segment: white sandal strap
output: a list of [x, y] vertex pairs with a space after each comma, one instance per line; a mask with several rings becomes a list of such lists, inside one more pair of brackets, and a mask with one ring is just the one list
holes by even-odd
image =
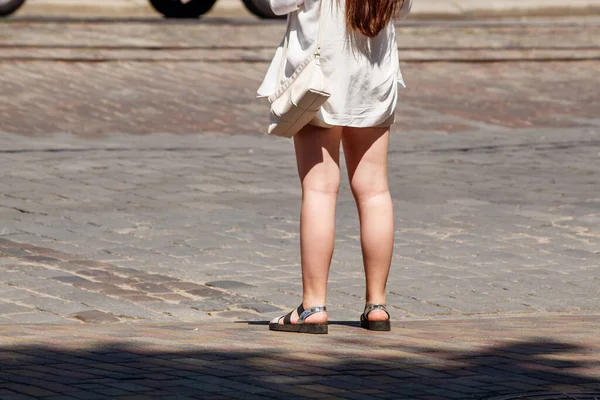
[[377, 310], [381, 310], [385, 311], [388, 316], [389, 319], [390, 317], [390, 315], [388, 311], [387, 310], [385, 305], [375, 304], [371, 304], [373, 305], [366, 305], [364, 310], [363, 314], [365, 317], [366, 318], [371, 311]]

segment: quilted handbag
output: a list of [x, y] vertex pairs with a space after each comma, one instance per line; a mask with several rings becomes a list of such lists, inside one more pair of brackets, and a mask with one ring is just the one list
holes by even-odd
[[324, 0], [321, 0], [318, 34], [315, 51], [300, 64], [289, 78], [283, 80], [283, 74], [285, 66], [291, 25], [291, 17], [288, 16], [286, 36], [284, 40], [283, 54], [277, 81], [280, 85], [272, 95], [268, 97], [271, 107], [268, 134], [291, 138], [297, 133], [315, 117], [323, 104], [330, 98], [325, 77], [321, 68], [321, 62], [320, 47], [322, 32], [321, 14], [323, 8], [322, 4]]

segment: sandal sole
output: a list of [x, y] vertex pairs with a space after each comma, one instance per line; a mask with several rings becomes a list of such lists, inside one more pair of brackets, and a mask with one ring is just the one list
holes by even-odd
[[275, 331], [286, 332], [304, 333], [311, 334], [328, 334], [328, 324], [279, 324], [269, 323], [269, 330]]
[[391, 331], [391, 323], [389, 320], [385, 321], [368, 321], [363, 319], [362, 321], [361, 319], [361, 327], [368, 330], [375, 331]]

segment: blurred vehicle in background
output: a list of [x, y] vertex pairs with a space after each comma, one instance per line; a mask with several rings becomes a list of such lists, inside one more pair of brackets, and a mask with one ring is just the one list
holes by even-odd
[[16, 11], [25, 1], [26, 0], [0, 0], [0, 16], [6, 16]]
[[[206, 13], [213, 7], [217, 0], [149, 0], [150, 4], [160, 13], [169, 18], [197, 18]], [[255, 15], [261, 18], [278, 18], [278, 16], [274, 15], [270, 8], [268, 0], [241, 0], [248, 10]], [[14, 12], [25, 3], [25, 0], [0, 0], [0, 16], [7, 16]]]
[[[190, 0], [186, 1], [176, 0], [149, 0], [153, 7], [167, 18], [197, 18], [206, 13], [213, 7], [217, 0]], [[270, 8], [268, 0], [241, 0], [247, 9], [255, 15], [261, 18], [276, 18]]]

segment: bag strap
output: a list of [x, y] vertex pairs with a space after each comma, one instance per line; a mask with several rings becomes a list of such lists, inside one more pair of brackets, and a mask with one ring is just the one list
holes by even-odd
[[[291, 29], [291, 23], [292, 13], [289, 13], [287, 17], [287, 23], [286, 32], [284, 40], [282, 59], [281, 61], [277, 79], [278, 85], [282, 80], [286, 62], [287, 60], [287, 52], [289, 44], [289, 40]], [[321, 2], [319, 8], [318, 29], [317, 40], [314, 54], [316, 58], [320, 57], [321, 44], [323, 31], [322, 17], [323, 8], [323, 4], [325, 0], [317, 0]], [[294, 11], [294, 13], [298, 13], [298, 11]]]

